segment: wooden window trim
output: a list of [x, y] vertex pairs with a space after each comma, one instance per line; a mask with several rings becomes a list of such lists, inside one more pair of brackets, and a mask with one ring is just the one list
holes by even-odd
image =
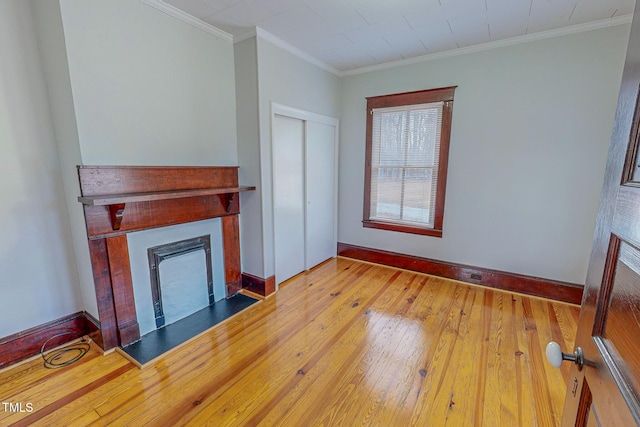
[[[448, 163], [454, 93], [457, 86], [378, 96], [367, 98], [365, 169], [364, 205], [363, 214], [363, 227], [379, 229], [438, 237], [442, 237], [443, 231], [444, 209]], [[444, 102], [442, 115], [441, 136], [438, 173], [437, 178], [434, 224], [433, 228], [422, 227], [370, 219], [371, 182], [372, 135], [373, 120], [372, 109], [437, 102]]]

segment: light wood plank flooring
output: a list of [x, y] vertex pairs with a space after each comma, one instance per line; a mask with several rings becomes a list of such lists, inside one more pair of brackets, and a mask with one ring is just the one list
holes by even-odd
[[554, 339], [566, 349], [572, 349], [578, 314], [578, 307], [341, 258], [337, 258], [291, 280], [277, 293], [139, 370], [115, 351], [103, 356], [96, 348], [75, 365], [55, 370], [46, 370], [39, 359], [0, 372], [0, 401], [33, 405], [34, 412], [11, 412], [0, 406], [0, 425], [41, 425], [45, 426], [120, 425], [308, 426], [359, 425], [392, 426], [557, 426], [561, 416], [569, 365], [559, 370], [549, 366], [544, 357], [545, 343]]

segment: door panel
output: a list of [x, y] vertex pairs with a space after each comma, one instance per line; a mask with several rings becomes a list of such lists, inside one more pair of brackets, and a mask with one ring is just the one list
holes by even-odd
[[614, 276], [611, 285], [604, 288], [610, 295], [603, 299], [608, 302], [605, 312], [607, 317], [603, 319], [602, 331], [596, 339], [601, 335], [602, 345], [606, 350], [613, 361], [617, 370], [623, 375], [622, 379], [631, 389], [637, 402], [640, 395], [640, 354], [637, 350], [637, 343], [640, 339], [640, 251], [626, 243], [621, 242], [617, 251], [617, 259]]
[[578, 413], [582, 416], [576, 420], [575, 427], [592, 427], [596, 426], [599, 427], [599, 423], [597, 419], [597, 416], [594, 411], [592, 405], [592, 396], [586, 379], [583, 383], [582, 390], [580, 397], [580, 408]]
[[611, 227], [612, 233], [625, 238], [623, 239], [637, 247], [640, 247], [640, 218], [637, 216], [640, 211], [640, 199], [638, 195], [639, 190], [638, 187], [625, 185], [620, 187], [616, 199], [616, 210]]
[[307, 129], [306, 158], [306, 210], [307, 214], [306, 225], [306, 268], [309, 269], [330, 258], [335, 257], [337, 248], [335, 240], [335, 174], [336, 170], [335, 157], [335, 127], [330, 125], [308, 121], [306, 125]]
[[584, 351], [584, 365], [582, 369], [576, 365], [571, 367], [570, 381], [577, 381], [582, 392], [574, 395], [569, 389], [566, 396], [563, 426], [587, 425], [626, 426], [640, 425], [640, 250], [640, 186], [635, 182], [638, 138], [640, 126], [638, 99], [640, 83], [640, 2], [636, 2], [636, 6], [612, 135], [593, 244], [578, 326], [576, 345]]
[[276, 280], [278, 284], [305, 270], [305, 264], [304, 183], [304, 121], [288, 117], [276, 115], [273, 122], [272, 154], [273, 158], [273, 182], [275, 269]]

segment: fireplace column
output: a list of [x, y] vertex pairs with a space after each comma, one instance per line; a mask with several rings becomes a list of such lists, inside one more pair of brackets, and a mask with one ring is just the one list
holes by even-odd
[[131, 275], [126, 233], [117, 236], [94, 240], [89, 240], [90, 255], [93, 269], [104, 350], [136, 341], [140, 338], [139, 326], [137, 320]]

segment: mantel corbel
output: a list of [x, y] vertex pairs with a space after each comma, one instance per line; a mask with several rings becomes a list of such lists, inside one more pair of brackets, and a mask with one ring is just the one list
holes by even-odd
[[119, 230], [122, 222], [124, 210], [126, 203], [118, 203], [114, 204], [108, 205], [109, 212], [110, 214], [111, 224], [114, 231]]

